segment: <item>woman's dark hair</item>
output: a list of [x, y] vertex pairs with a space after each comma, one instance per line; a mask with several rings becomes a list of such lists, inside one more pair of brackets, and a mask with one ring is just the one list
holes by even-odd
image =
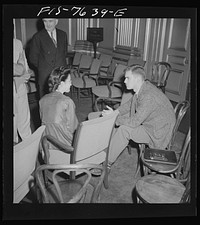
[[51, 92], [56, 91], [62, 80], [64, 82], [68, 77], [70, 74], [70, 69], [65, 68], [67, 67], [61, 66], [60, 67], [56, 67], [51, 73], [48, 80], [49, 92]]

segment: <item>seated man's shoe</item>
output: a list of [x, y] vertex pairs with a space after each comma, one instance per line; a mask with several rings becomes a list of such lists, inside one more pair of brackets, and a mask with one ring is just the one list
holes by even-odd
[[[92, 169], [90, 170], [92, 174], [92, 175], [97, 176], [101, 176], [102, 172], [100, 169]], [[107, 169], [108, 175], [110, 173], [111, 167], [112, 165], [109, 161], [107, 165]]]
[[92, 175], [97, 176], [101, 176], [102, 172], [100, 169], [92, 169], [90, 170], [92, 174]]
[[108, 174], [110, 173], [111, 169], [112, 163], [108, 162], [107, 166]]

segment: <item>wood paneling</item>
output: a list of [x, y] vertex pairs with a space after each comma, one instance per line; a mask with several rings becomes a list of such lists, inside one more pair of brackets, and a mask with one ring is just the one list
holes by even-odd
[[164, 54], [163, 58], [172, 66], [172, 70], [169, 76], [168, 81], [166, 88], [166, 94], [170, 100], [177, 102], [185, 100], [188, 82], [190, 71], [190, 19], [168, 19], [168, 25], [166, 31], [166, 38], [164, 50]]

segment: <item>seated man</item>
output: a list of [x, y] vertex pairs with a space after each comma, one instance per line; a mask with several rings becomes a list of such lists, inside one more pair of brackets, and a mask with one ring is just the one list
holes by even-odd
[[[128, 144], [131, 138], [135, 143], [144, 143], [148, 145], [153, 148], [160, 148], [165, 149], [169, 142], [172, 135], [173, 128], [176, 120], [174, 110], [172, 105], [167, 97], [156, 87], [148, 81], [145, 81], [146, 77], [146, 74], [142, 66], [135, 65], [127, 68], [125, 72], [125, 82], [127, 90], [133, 90], [135, 93], [129, 100], [120, 106], [117, 110], [119, 111], [119, 115], [116, 122], [117, 127], [115, 132], [111, 140], [109, 156], [109, 161], [110, 165], [115, 162], [115, 161], [120, 154], [125, 148]], [[108, 110], [103, 110], [102, 114], [103, 116], [111, 113], [113, 109], [107, 106]]]

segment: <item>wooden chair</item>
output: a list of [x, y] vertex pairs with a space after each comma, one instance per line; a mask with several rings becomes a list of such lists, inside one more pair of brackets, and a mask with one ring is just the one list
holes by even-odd
[[172, 137], [169, 144], [168, 143], [167, 149], [174, 150], [175, 150], [174, 147], [175, 147], [174, 144], [177, 133], [180, 125], [183, 118], [187, 112], [190, 106], [190, 105], [189, 101], [185, 100], [184, 101], [180, 101], [179, 104], [178, 102], [174, 109], [175, 114], [176, 118], [176, 122], [174, 128], [173, 127], [173, 132]]
[[[88, 72], [90, 69], [92, 62], [93, 59], [92, 56], [84, 54], [78, 53], [81, 54], [80, 61], [78, 67], [71, 69], [71, 77], [72, 83], [73, 84], [73, 80], [82, 76], [83, 72]], [[73, 85], [72, 85], [72, 90], [71, 94], [74, 94], [75, 93], [75, 89]]]
[[90, 94], [92, 94], [91, 91], [92, 87], [96, 86], [97, 84], [97, 78], [98, 78], [101, 65], [102, 61], [96, 58], [94, 60], [93, 58], [92, 64], [89, 71], [86, 71], [81, 74], [79, 74], [79, 77], [74, 78], [72, 81], [72, 83], [73, 87], [77, 89], [77, 93], [78, 101], [80, 100], [80, 91], [82, 90], [86, 90], [86, 89], [90, 91]]
[[113, 79], [112, 81], [107, 84], [109, 85], [99, 85], [92, 88], [92, 92], [95, 96], [96, 98], [95, 103], [95, 107], [96, 111], [101, 111], [98, 106], [98, 103], [101, 102], [121, 102], [122, 94], [123, 90], [122, 92], [123, 79], [124, 71], [127, 67], [127, 66], [120, 64], [118, 64], [115, 69]]
[[[62, 164], [52, 164], [47, 165], [42, 165], [38, 167], [35, 174], [37, 183], [43, 197], [39, 199], [41, 203], [96, 203], [98, 200], [99, 193], [101, 189], [102, 183], [103, 178], [105, 174], [101, 165], [91, 164], [72, 164], [68, 165]], [[46, 170], [51, 170], [52, 174], [52, 183], [46, 185], [43, 179], [43, 171], [48, 171]], [[101, 171], [101, 176], [96, 182], [92, 182], [92, 173], [93, 169]], [[69, 172], [81, 173], [83, 175], [75, 178], [77, 179], [70, 179]]]
[[[145, 175], [149, 173], [155, 172], [161, 174], [167, 174], [172, 176], [184, 183], [187, 181], [187, 176], [189, 172], [190, 168], [190, 163], [187, 161], [190, 160], [190, 157], [187, 157], [191, 154], [190, 149], [191, 132], [189, 127], [189, 130], [185, 139], [184, 144], [182, 148], [180, 153], [178, 153], [174, 152], [177, 159], [177, 162], [174, 164], [169, 164], [168, 161], [162, 161], [158, 162], [146, 160], [144, 157], [145, 152], [142, 154], [141, 159], [142, 165], [143, 163], [144, 173]], [[145, 148], [144, 152], [145, 151], [149, 151], [151, 149]], [[171, 150], [166, 150], [169, 151]], [[188, 166], [189, 164], [189, 168]]]
[[75, 70], [73, 69], [78, 69], [80, 62], [82, 54], [83, 53], [77, 52], [76, 52], [73, 58], [72, 64], [70, 69]]
[[45, 128], [45, 126], [43, 125], [37, 129], [32, 135], [25, 140], [14, 146], [13, 159], [13, 170], [14, 174], [13, 179], [13, 203], [19, 203], [26, 195], [34, 185], [35, 182], [34, 179], [33, 173], [35, 169], [37, 157], [39, 150], [39, 145], [42, 134]]
[[[169, 150], [173, 150], [177, 152], [177, 149], [175, 149], [175, 139], [177, 135], [178, 129], [180, 125], [183, 118], [190, 106], [190, 103], [186, 100], [184, 101], [182, 101], [177, 104], [174, 110], [176, 117], [176, 122], [174, 127], [173, 130], [172, 136], [170, 141], [166, 149]], [[140, 151], [138, 161], [137, 169], [135, 175], [136, 178], [140, 170], [140, 163], [142, 155], [144, 152], [146, 145], [141, 143], [140, 146]], [[129, 153], [131, 152], [129, 147]]]
[[108, 82], [106, 81], [111, 81], [113, 77], [112, 76], [109, 72], [111, 71], [109, 70], [111, 65], [112, 60], [112, 56], [110, 55], [105, 54], [101, 54], [99, 58], [101, 61], [102, 59], [102, 62], [99, 75], [98, 78], [98, 85], [100, 80], [104, 81]]
[[[101, 117], [91, 120], [85, 121], [80, 123], [75, 135], [74, 139], [73, 146], [69, 146], [65, 144], [61, 143], [55, 138], [50, 135], [47, 135], [42, 138], [42, 144], [44, 152], [44, 158], [45, 164], [62, 164], [62, 165], [90, 163], [100, 165], [98, 164], [102, 164], [103, 169], [103, 173], [102, 182], [104, 182], [105, 188], [108, 188], [108, 170], [107, 166], [108, 162], [109, 146], [112, 133], [116, 118], [117, 118], [118, 112], [116, 111], [111, 114], [107, 116]], [[49, 149], [48, 142], [52, 142], [51, 143], [58, 148], [56, 149]], [[73, 179], [75, 178], [75, 174], [71, 173], [71, 178]], [[49, 175], [48, 178], [52, 179]]]
[[93, 57], [89, 55], [83, 54], [82, 54], [78, 68], [75, 69], [71, 71], [72, 75], [73, 75], [72, 78], [74, 77], [77, 78], [75, 77], [80, 77], [83, 72], [88, 71], [89, 71], [93, 60]]
[[162, 90], [163, 93], [165, 93], [165, 88], [167, 84], [167, 80], [170, 72], [171, 70], [171, 65], [169, 63], [165, 62], [157, 62], [153, 65], [152, 70], [151, 83], [152, 83], [157, 87]]
[[171, 203], [169, 204], [178, 203], [185, 203], [190, 202], [190, 176], [186, 185], [185, 187], [179, 180], [178, 180], [165, 175], [155, 174], [150, 174], [152, 175], [147, 175], [140, 178], [136, 183], [135, 187], [137, 199], [139, 203], [162, 204]]

